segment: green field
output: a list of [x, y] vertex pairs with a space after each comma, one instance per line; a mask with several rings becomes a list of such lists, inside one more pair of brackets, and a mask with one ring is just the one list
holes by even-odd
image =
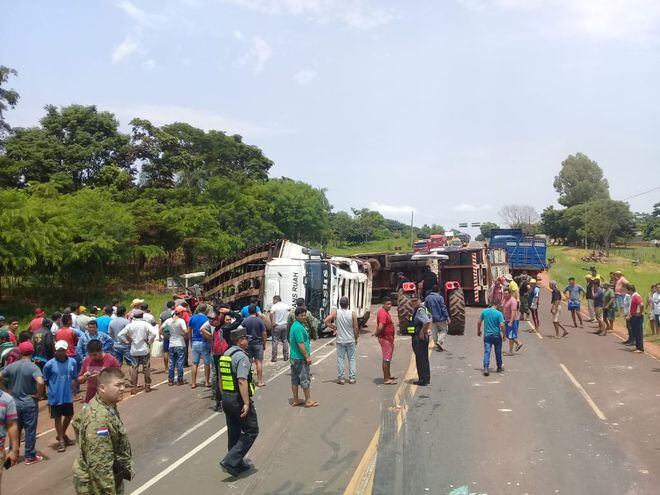
[[335, 256], [347, 256], [360, 253], [394, 252], [399, 251], [405, 252], [410, 250], [410, 238], [389, 238], [356, 245], [347, 245], [343, 247], [329, 246], [327, 249], [329, 254]]

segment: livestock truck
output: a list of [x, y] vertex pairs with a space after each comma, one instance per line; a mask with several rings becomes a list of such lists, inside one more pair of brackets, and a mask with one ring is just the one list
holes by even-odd
[[[284, 239], [281, 239], [250, 248], [220, 262], [208, 270], [203, 282], [203, 295], [206, 300], [222, 301], [237, 309], [248, 304], [253, 297], [260, 301], [262, 308], [267, 311], [272, 305], [273, 296], [278, 295], [288, 304], [293, 306], [298, 298], [305, 298], [307, 309], [322, 323], [332, 307], [337, 307], [342, 296], [349, 297], [349, 307], [356, 311], [360, 324], [364, 325], [369, 320], [372, 288], [372, 273], [370, 264], [360, 259], [326, 256], [318, 250], [309, 249]], [[321, 334], [324, 329], [322, 324], [318, 330]]]
[[522, 229], [493, 229], [490, 236], [489, 249], [506, 249], [507, 257], [511, 272], [515, 275], [521, 274], [524, 271], [532, 277], [536, 277], [542, 271], [546, 270], [547, 266], [547, 239], [543, 236], [539, 236], [525, 235]]

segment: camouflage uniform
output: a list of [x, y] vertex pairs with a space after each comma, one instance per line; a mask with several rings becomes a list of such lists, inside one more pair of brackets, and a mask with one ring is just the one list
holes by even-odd
[[74, 484], [76, 493], [80, 495], [120, 495], [124, 493], [123, 480], [133, 478], [133, 464], [130, 444], [120, 417], [116, 407], [106, 404], [96, 395], [74, 422], [74, 427], [78, 440], [80, 452], [78, 457], [73, 466]]

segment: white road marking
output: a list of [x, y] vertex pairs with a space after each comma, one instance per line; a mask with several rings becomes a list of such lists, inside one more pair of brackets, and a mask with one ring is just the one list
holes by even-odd
[[607, 421], [606, 417], [590, 396], [564, 364], [560, 363], [561, 368], [581, 394], [590, 406], [597, 416], [597, 417], [603, 421]]
[[[131, 495], [138, 495], [143, 493], [188, 460], [194, 456], [220, 437], [228, 430], [226, 426], [217, 432], [172, 464], [139, 487], [135, 490], [131, 492]], [[269, 383], [290, 369], [285, 366], [282, 370], [265, 382]], [[314, 350], [310, 355], [313, 355], [336, 340], [332, 339]], [[332, 353], [328, 353], [321, 358], [317, 363], [329, 356]], [[185, 432], [187, 435], [202, 424], [192, 428], [189, 432]], [[208, 421], [218, 413], [215, 413], [204, 421]]]
[[196, 425], [187, 430], [174, 440], [171, 444], [172, 445], [184, 438], [191, 433], [208, 422], [213, 419], [217, 416], [219, 416], [219, 413], [215, 412], [214, 413]]

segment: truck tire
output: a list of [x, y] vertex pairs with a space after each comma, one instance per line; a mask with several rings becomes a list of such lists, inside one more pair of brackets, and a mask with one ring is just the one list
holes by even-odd
[[406, 293], [401, 288], [398, 292], [397, 301], [397, 311], [399, 323], [399, 333], [403, 335], [407, 335], [407, 327], [413, 312], [412, 305], [410, 299], [410, 293]]
[[465, 330], [465, 298], [462, 289], [459, 288], [452, 291], [448, 294], [448, 310], [451, 321], [449, 325], [448, 332], [451, 335], [463, 335]]

